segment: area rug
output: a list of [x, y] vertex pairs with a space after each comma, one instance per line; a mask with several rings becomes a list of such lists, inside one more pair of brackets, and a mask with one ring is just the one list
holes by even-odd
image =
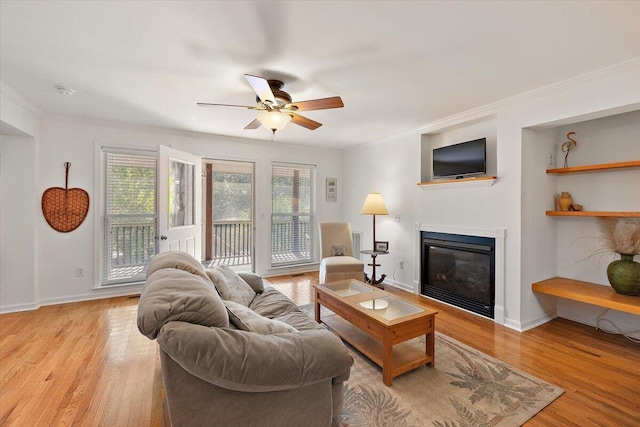
[[[436, 359], [434, 368], [424, 366], [394, 378], [392, 386], [387, 388], [383, 383], [381, 369], [362, 354], [347, 344], [354, 360], [350, 378], [346, 384], [344, 409], [341, 415], [334, 420], [334, 427], [416, 427], [420, 426], [449, 427], [520, 426], [562, 394], [563, 390], [446, 336], [436, 332], [435, 350]], [[299, 307], [302, 311], [313, 318], [313, 304]], [[424, 336], [409, 342], [424, 350]], [[323, 308], [322, 316], [333, 314], [327, 310]]]

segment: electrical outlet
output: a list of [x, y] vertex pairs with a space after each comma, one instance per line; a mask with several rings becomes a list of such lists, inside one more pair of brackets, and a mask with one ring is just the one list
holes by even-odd
[[399, 266], [402, 270], [404, 267], [404, 260], [400, 260], [399, 262]]
[[84, 268], [82, 267], [77, 267], [75, 271], [76, 278], [77, 277], [84, 277]]
[[555, 156], [554, 153], [549, 153], [548, 156], [548, 165], [551, 166], [555, 166], [556, 164]]

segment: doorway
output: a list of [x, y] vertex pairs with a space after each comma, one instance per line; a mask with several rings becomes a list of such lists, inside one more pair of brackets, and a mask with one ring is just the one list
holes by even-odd
[[227, 265], [237, 271], [253, 271], [254, 267], [254, 207], [254, 163], [238, 161], [205, 159], [202, 166], [203, 170], [203, 245], [202, 249], [203, 263], [206, 267], [212, 267], [218, 265]]

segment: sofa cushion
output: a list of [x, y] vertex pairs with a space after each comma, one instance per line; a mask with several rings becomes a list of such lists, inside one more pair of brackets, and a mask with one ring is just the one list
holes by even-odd
[[205, 326], [229, 327], [229, 320], [227, 311], [220, 297], [211, 285], [209, 281], [183, 270], [165, 268], [156, 271], [149, 275], [141, 295], [138, 310], [137, 324], [140, 332], [151, 339], [155, 338], [160, 330], [166, 323], [177, 320]]
[[305, 313], [301, 312], [289, 312], [277, 316], [272, 319], [278, 321], [283, 322], [293, 327], [299, 331], [316, 330], [322, 330], [326, 328], [312, 319], [308, 317]]
[[256, 295], [256, 293], [249, 284], [242, 279], [234, 270], [226, 265], [217, 266], [212, 269], [207, 269], [206, 272], [222, 299], [236, 302], [247, 307], [252, 301]]
[[295, 328], [281, 321], [266, 318], [258, 314], [249, 308], [232, 301], [223, 301], [228, 311], [230, 320], [238, 329], [251, 332], [268, 335], [269, 334], [285, 333], [298, 332]]
[[205, 272], [204, 266], [188, 253], [175, 251], [170, 251], [156, 254], [150, 262], [146, 274], [147, 278], [148, 277], [155, 272], [162, 269], [176, 269], [185, 271], [203, 278], [208, 282], [209, 280]]
[[257, 294], [264, 292], [264, 283], [263, 279], [260, 275], [250, 272], [238, 272], [238, 276], [244, 280], [253, 290]]
[[261, 315], [268, 318], [272, 318], [285, 313], [299, 311], [298, 307], [291, 300], [276, 289], [268, 286], [262, 294], [256, 296], [249, 306], [252, 310]]

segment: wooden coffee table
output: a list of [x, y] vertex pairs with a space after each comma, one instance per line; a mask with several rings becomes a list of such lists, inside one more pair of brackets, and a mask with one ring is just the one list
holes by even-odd
[[[391, 386], [393, 378], [425, 364], [433, 367], [435, 363], [435, 317], [437, 311], [415, 305], [401, 299], [385, 291], [356, 280], [347, 280], [315, 285], [315, 320], [320, 323], [324, 323], [345, 340], [382, 368], [384, 385]], [[405, 341], [425, 334], [426, 344], [424, 353]], [[336, 314], [320, 318], [321, 304]], [[376, 304], [374, 309], [372, 301]]]

